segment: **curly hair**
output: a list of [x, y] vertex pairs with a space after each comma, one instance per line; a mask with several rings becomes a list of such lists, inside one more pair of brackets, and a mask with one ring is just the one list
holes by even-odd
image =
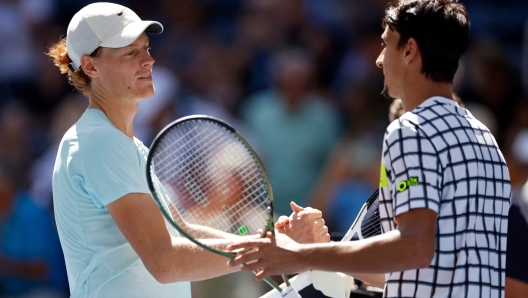
[[[81, 68], [78, 72], [73, 72], [69, 67], [69, 65], [72, 61], [68, 55], [66, 43], [66, 39], [61, 37], [60, 41], [51, 46], [46, 54], [53, 59], [53, 63], [57, 66], [62, 74], [66, 74], [69, 83], [86, 96], [91, 96], [91, 90], [90, 85], [91, 79]], [[98, 48], [89, 56], [95, 57], [99, 56], [100, 48]]]
[[418, 44], [422, 58], [422, 73], [434, 81], [452, 83], [458, 66], [458, 60], [467, 49], [469, 44], [469, 32], [470, 26], [469, 17], [464, 7], [455, 0], [395, 0], [386, 10], [382, 25], [385, 29], [386, 26], [400, 34], [400, 39], [398, 43], [398, 48], [402, 48], [410, 38], [414, 38]]

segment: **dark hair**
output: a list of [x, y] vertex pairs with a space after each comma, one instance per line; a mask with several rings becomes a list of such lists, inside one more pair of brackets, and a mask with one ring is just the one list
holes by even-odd
[[410, 37], [415, 39], [421, 52], [422, 60], [422, 68], [421, 72], [434, 81], [452, 83], [458, 66], [458, 60], [468, 48], [470, 23], [468, 15], [464, 7], [455, 0], [395, 0], [386, 10], [382, 25], [400, 34], [400, 39], [398, 43], [398, 48], [403, 47]]
[[[54, 63], [59, 69], [62, 74], [66, 74], [69, 83], [86, 96], [91, 96], [91, 91], [90, 86], [91, 78], [85, 74], [82, 68], [75, 72], [72, 72], [68, 65], [72, 62], [68, 55], [66, 43], [66, 39], [62, 38], [58, 42], [51, 46], [47, 54], [48, 56], [52, 58]], [[99, 47], [89, 56], [96, 57], [99, 55], [101, 47]]]

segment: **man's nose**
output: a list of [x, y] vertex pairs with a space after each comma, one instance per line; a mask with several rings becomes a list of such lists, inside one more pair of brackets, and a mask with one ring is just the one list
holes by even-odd
[[383, 49], [383, 50], [378, 57], [376, 61], [376, 66], [380, 68], [383, 68], [383, 61], [385, 49]]

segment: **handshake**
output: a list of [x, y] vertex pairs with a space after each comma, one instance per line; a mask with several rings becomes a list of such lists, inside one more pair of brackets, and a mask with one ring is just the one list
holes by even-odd
[[[300, 243], [311, 243], [315, 242], [322, 243], [330, 241], [330, 236], [320, 211], [309, 207], [303, 208], [292, 202], [291, 205], [293, 212], [289, 217], [281, 216], [275, 224], [275, 228], [278, 232], [286, 235]], [[314, 288], [320, 291], [327, 296], [337, 298], [344, 298], [350, 296], [350, 292], [355, 286], [354, 279], [350, 276], [337, 272], [329, 272], [316, 270], [312, 270], [298, 275], [297, 279], [303, 279], [303, 281], [299, 280], [298, 283], [303, 284], [302, 288], [312, 283]], [[277, 291], [272, 291], [260, 298], [281, 297]], [[311, 221], [311, 225], [306, 223]], [[292, 281], [294, 283], [295, 277]]]

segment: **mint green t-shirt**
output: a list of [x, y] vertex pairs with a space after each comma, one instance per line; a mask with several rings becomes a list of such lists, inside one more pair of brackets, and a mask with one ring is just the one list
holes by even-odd
[[[107, 205], [129, 193], [150, 193], [147, 183], [145, 172], [148, 150], [139, 140], [130, 138], [117, 129], [99, 109], [88, 109], [77, 122], [65, 134], [60, 144], [53, 172], [53, 196], [56, 222], [63, 251], [68, 275], [71, 297], [191, 297], [190, 282], [163, 284], [158, 283], [147, 270], [139, 257], [121, 232], [106, 208]], [[171, 235], [179, 237], [177, 233], [171, 226], [167, 225]]]

